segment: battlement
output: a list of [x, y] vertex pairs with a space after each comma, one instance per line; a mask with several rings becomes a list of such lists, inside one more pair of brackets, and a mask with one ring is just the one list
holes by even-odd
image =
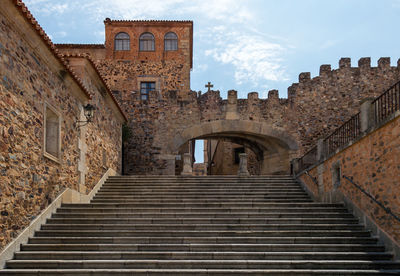
[[389, 68], [395, 68], [400, 69], [400, 58], [397, 62], [397, 67], [391, 67], [390, 64], [391, 62], [390, 57], [381, 57], [377, 63], [377, 67], [371, 67], [371, 57], [363, 57], [358, 60], [358, 67], [351, 67], [351, 58], [341, 58], [339, 61], [339, 68], [331, 70], [331, 64], [324, 64], [320, 66], [319, 75], [311, 79], [311, 72], [303, 72], [299, 74], [298, 81], [300, 83], [305, 83], [309, 81], [316, 80], [317, 78], [330, 77], [332, 73], [337, 73], [342, 70], [355, 70], [353, 71], [369, 69], [374, 70], [385, 70]]

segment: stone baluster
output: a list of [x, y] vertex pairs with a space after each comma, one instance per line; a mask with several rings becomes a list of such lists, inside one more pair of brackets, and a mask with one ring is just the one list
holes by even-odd
[[249, 176], [250, 174], [247, 168], [247, 161], [248, 155], [245, 153], [241, 153], [239, 154], [240, 160], [238, 174], [238, 176]]
[[192, 169], [191, 154], [189, 153], [184, 153], [183, 156], [183, 170], [181, 174], [183, 176], [191, 176], [193, 174]]

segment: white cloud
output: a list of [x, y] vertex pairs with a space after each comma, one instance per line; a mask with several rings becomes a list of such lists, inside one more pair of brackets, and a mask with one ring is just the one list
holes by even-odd
[[215, 37], [216, 41], [216, 47], [206, 50], [205, 54], [224, 64], [230, 64], [234, 66], [235, 70], [235, 79], [238, 84], [250, 81], [255, 84], [261, 81], [278, 81], [287, 80], [285, 71], [281, 64], [281, 56], [285, 50], [281, 45], [271, 42], [260, 36], [256, 35], [239, 33], [235, 31], [230, 33], [217, 33]]
[[67, 36], [67, 32], [63, 31], [60, 31], [55, 33], [55, 37], [59, 38], [63, 38]]
[[209, 65], [204, 63], [205, 64], [200, 64], [195, 66], [193, 70], [194, 73], [198, 73], [207, 71], [209, 67]]
[[[286, 80], [285, 72], [280, 58], [286, 49], [281, 45], [272, 41], [282, 40], [267, 35], [264, 30], [260, 30], [257, 24], [257, 18], [248, 1], [232, 0], [167, 0], [112, 0], [90, 0], [86, 1], [72, 0], [66, 2], [59, 0], [27, 0], [28, 7], [45, 14], [61, 14], [67, 10], [83, 12], [92, 21], [101, 21], [108, 17], [115, 19], [183, 19], [194, 20], [195, 26], [195, 38], [196, 48], [206, 49], [205, 54], [213, 59], [198, 60], [199, 65], [193, 69], [197, 72], [204, 72], [213, 66], [213, 62], [232, 65], [235, 81], [239, 84], [252, 82], [253, 87], [260, 82], [263, 84], [267, 81], [277, 81]], [[104, 30], [93, 32], [100, 40], [104, 39]], [[196, 49], [195, 59], [204, 54]], [[63, 32], [54, 33], [54, 37], [63, 37]]]
[[55, 1], [45, 0], [29, 0], [25, 1], [29, 9], [32, 9], [32, 11], [46, 15], [51, 15], [55, 14], [58, 15], [62, 14], [66, 11], [71, 8], [68, 3], [56, 3]]

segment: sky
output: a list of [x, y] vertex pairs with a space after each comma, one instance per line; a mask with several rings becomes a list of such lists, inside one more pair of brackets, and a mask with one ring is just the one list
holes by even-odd
[[[54, 43], [104, 43], [104, 20], [107, 16], [112, 19], [139, 20], [145, 19], [166, 20], [190, 20], [194, 21], [193, 62], [193, 69], [191, 73], [191, 89], [197, 91], [206, 91], [205, 85], [209, 80], [214, 86], [213, 90], [219, 90], [225, 99], [227, 91], [231, 89], [238, 90], [238, 98], [246, 98], [249, 92], [258, 92], [260, 98], [266, 98], [269, 90], [278, 89], [280, 97], [287, 98], [287, 88], [297, 80], [300, 72], [311, 72], [311, 77], [318, 76], [320, 64], [331, 64], [333, 69], [337, 68], [340, 57], [351, 57], [353, 66], [357, 66], [358, 59], [362, 57], [371, 57], [371, 65], [375, 67], [379, 57], [391, 57], [392, 66], [396, 65], [400, 55], [400, 36], [398, 32], [400, 13], [400, 0], [166, 0], [24, 0], [27, 6]], [[195, 158], [201, 161], [201, 147]]]

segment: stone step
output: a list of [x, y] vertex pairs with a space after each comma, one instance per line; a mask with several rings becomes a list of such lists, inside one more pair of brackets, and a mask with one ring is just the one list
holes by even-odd
[[209, 244], [213, 243], [220, 244], [234, 243], [247, 244], [255, 244], [259, 243], [268, 244], [377, 244], [377, 238], [365, 237], [283, 237], [261, 237], [259, 236], [251, 237], [171, 237], [143, 236], [137, 237], [56, 237], [33, 237], [29, 238], [29, 244], [132, 244], [136, 243], [147, 244], [159, 244], [163, 243], [170, 244], [201, 244], [199, 243]]
[[246, 252], [250, 251], [257, 252], [272, 252], [299, 251], [310, 252], [314, 251], [331, 252], [357, 252], [361, 251], [368, 252], [384, 252], [385, 250], [384, 246], [369, 244], [141, 244], [143, 243], [135, 244], [64, 244], [25, 244], [21, 245], [21, 251], [183, 251], [187, 252], [196, 251], [214, 251], [225, 252], [223, 251]]
[[[298, 203], [265, 203], [258, 206], [248, 206], [253, 210], [258, 207], [267, 208], [282, 208], [287, 208], [285, 207], [294, 208], [326, 208], [324, 207], [333, 208], [344, 208], [343, 204], [320, 203], [310, 202]], [[103, 203], [76, 203], [72, 204], [68, 203], [64, 203], [60, 206], [64, 207], [85, 208], [102, 208], [106, 207], [121, 208], [128, 207], [128, 208], [132, 205], [136, 205], [127, 203], [123, 204], [119, 203], [114, 203], [116, 204], [110, 203], [105, 204]], [[227, 207], [241, 209], [246, 206], [235, 207], [237, 206], [228, 206], [220, 205], [219, 203], [215, 203], [215, 207]], [[162, 209], [169, 207], [165, 206], [164, 205]], [[179, 206], [179, 208], [186, 207], [184, 206]], [[145, 206], [138, 206], [142, 208]], [[206, 207], [211, 207], [210, 205]]]
[[200, 189], [204, 190], [213, 189], [222, 189], [222, 188], [234, 190], [239, 189], [283, 189], [281, 190], [300, 188], [301, 186], [297, 184], [291, 183], [271, 183], [267, 184], [263, 183], [248, 184], [244, 184], [236, 185], [239, 187], [233, 187], [232, 185], [224, 183], [217, 184], [189, 183], [183, 184], [181, 185], [165, 183], [163, 184], [154, 184], [154, 183], [150, 185], [146, 184], [130, 183], [122, 183], [106, 183], [102, 186], [105, 188], [114, 189], [118, 188], [119, 189], [127, 188], [132, 189], [141, 189], [145, 190], [149, 189], [160, 190], [172, 190], [176, 189], [181, 190], [187, 190], [187, 191]]
[[202, 213], [209, 214], [207, 213], [230, 214], [241, 214], [258, 213], [262, 214], [275, 213], [289, 213], [306, 212], [310, 214], [314, 214], [323, 212], [330, 213], [345, 213], [348, 211], [344, 208], [315, 207], [304, 207], [306, 208], [298, 207], [266, 208], [261, 208], [257, 207], [251, 208], [238, 208], [234, 207], [228, 208], [129, 208], [91, 207], [81, 207], [65, 206], [57, 209], [57, 213], [73, 213], [77, 212], [94, 213], [113, 213], [118, 212], [127, 213], [125, 212], [138, 214], [139, 213], [144, 214], [153, 213], [157, 213], [161, 214], [166, 213], [182, 212], [189, 213], [196, 213], [194, 214]]
[[199, 231], [181, 230], [167, 231], [145, 230], [40, 230], [34, 233], [36, 237], [146, 237], [150, 236], [157, 237], [256, 237], [260, 236], [269, 237], [371, 237], [371, 233], [369, 231], [361, 230], [291, 230], [269, 231], [230, 231], [226, 230], [216, 231], [207, 230]]
[[354, 270], [369, 269], [400, 269], [400, 262], [381, 261], [329, 260], [312, 260], [314, 261], [292, 260], [288, 261], [284, 260], [106, 260], [87, 260], [83, 261], [67, 260], [12, 260], [7, 263], [7, 268], [14, 269], [105, 269], [103, 268], [112, 269], [339, 269], [350, 269]]
[[71, 213], [58, 211], [52, 215], [52, 218], [97, 218], [99, 217], [104, 218], [108, 217], [119, 218], [354, 218], [352, 214], [348, 213], [335, 213], [331, 212], [323, 213], [300, 213], [296, 212], [290, 213], [220, 213], [196, 213], [190, 212], [182, 213], [184, 212], [176, 213], [150, 213], [118, 212], [102, 212], [96, 213], [84, 212], [84, 210], [81, 212], [75, 212]]
[[164, 200], [133, 200], [128, 198], [124, 199], [113, 198], [109, 199], [105, 198], [97, 197], [92, 200], [91, 203], [128, 203], [126, 204], [134, 203], [138, 205], [153, 206], [167, 205], [176, 207], [181, 205], [186, 206], [205, 206], [207, 207], [227, 205], [228, 206], [252, 206], [256, 205], [261, 206], [270, 203], [289, 203], [298, 202], [302, 203], [311, 202], [313, 201], [308, 197], [284, 198], [276, 198], [272, 197], [258, 200], [245, 200], [247, 199], [239, 200], [240, 199], [232, 200], [209, 200], [203, 199], [193, 200], [170, 200], [172, 201]]
[[170, 251], [144, 252], [108, 251], [81, 251], [77, 252], [71, 251], [19, 251], [15, 253], [15, 259], [20, 260], [136, 260], [148, 259], [163, 260], [371, 260], [391, 260], [392, 255], [385, 252], [321, 252], [317, 251], [311, 252], [231, 252], [188, 252]]
[[294, 190], [284, 191], [280, 190], [274, 191], [268, 190], [252, 191], [250, 190], [236, 193], [236, 192], [210, 191], [181, 191], [172, 191], [166, 190], [161, 192], [149, 191], [145, 191], [115, 190], [102, 190], [95, 194], [98, 195], [125, 195], [134, 196], [169, 197], [185, 198], [188, 197], [200, 197], [198, 196], [207, 197], [217, 197], [221, 196], [226, 197], [233, 197], [237, 196], [242, 197], [249, 197], [269, 195], [306, 195], [308, 194], [301, 190]]
[[212, 225], [217, 224], [221, 225], [226, 224], [234, 225], [241, 224], [251, 224], [255, 225], [262, 224], [260, 225], [269, 224], [358, 224], [358, 219], [354, 218], [51, 218], [47, 219], [47, 224], [171, 224], [175, 225], [186, 224], [208, 224]]
[[232, 183], [234, 184], [239, 183], [244, 183], [251, 182], [249, 183], [258, 182], [296, 182], [296, 180], [291, 177], [277, 177], [273, 178], [269, 177], [248, 177], [244, 178], [234, 177], [212, 177], [177, 177], [173, 178], [157, 177], [138, 178], [122, 177], [109, 177], [107, 182], [122, 181], [127, 182], [144, 182], [142, 183], [149, 182], [153, 183], [160, 182], [168, 182], [179, 183], [194, 182], [198, 183], [202, 182], [209, 183], [217, 182]]
[[21, 245], [21, 251], [15, 253], [15, 259], [7, 263], [8, 270], [0, 270], [0, 275], [183, 275], [380, 275], [397, 275], [400, 270], [400, 263], [392, 261], [392, 255], [386, 252], [384, 247], [345, 209], [343, 204], [314, 203], [292, 177], [263, 177], [239, 178], [234, 176], [202, 177], [165, 177], [161, 176], [135, 177], [118, 176], [109, 178], [89, 204], [63, 204], [57, 211], [26, 244]]
[[137, 194], [133, 195], [127, 194], [106, 194], [102, 193], [100, 194], [96, 194], [96, 200], [101, 199], [121, 200], [126, 199], [138, 201], [160, 201], [160, 200], [176, 202], [198, 201], [203, 200], [204, 202], [227, 201], [234, 201], [238, 200], [246, 202], [259, 201], [263, 201], [271, 199], [309, 199], [308, 195], [304, 193], [282, 194], [275, 194], [267, 193], [256, 195], [251, 196], [227, 195], [220, 195], [208, 196], [206, 197], [202, 195], [182, 196], [170, 196], [166, 195], [162, 196]]
[[194, 231], [219, 230], [229, 230], [242, 231], [247, 230], [251, 231], [270, 230], [362, 230], [364, 226], [357, 224], [269, 224], [267, 225], [253, 224], [178, 224], [103, 224], [46, 224], [42, 225], [41, 229], [46, 230], [121, 230], [160, 230], [169, 231], [190, 230]]
[[400, 270], [385, 270], [381, 269], [377, 270], [350, 270], [334, 269], [330, 270], [324, 269], [319, 270], [317, 269], [117, 269], [113, 270], [107, 269], [44, 269], [32, 269], [28, 270], [18, 269], [10, 269], [8, 270], [0, 270], [0, 275], [17, 276], [21, 275], [40, 276], [74, 276], [78, 275], [83, 276], [107, 276], [111, 275], [126, 276], [136, 276], [167, 275], [173, 276], [177, 275], [182, 276], [206, 276], [215, 275], [219, 276], [244, 275], [252, 275], [289, 276], [293, 275], [300, 276], [318, 275], [331, 276], [344, 276], [348, 275], [355, 276], [378, 275], [399, 275]]
[[125, 191], [121, 190], [116, 192], [114, 191], [106, 191], [102, 190], [97, 193], [96, 196], [118, 196], [143, 197], [156, 198], [160, 197], [165, 198], [186, 198], [197, 197], [201, 196], [209, 198], [221, 197], [225, 198], [228, 197], [258, 197], [268, 195], [286, 196], [287, 195], [308, 195], [303, 191], [273, 191], [245, 192], [241, 193], [225, 192], [203, 192], [193, 192], [183, 193], [167, 191], [161, 193], [149, 192], [135, 192]]
[[128, 183], [172, 183], [176, 184], [193, 183], [203, 183], [207, 184], [220, 183], [228, 183], [234, 185], [238, 184], [255, 183], [299, 183], [295, 179], [291, 178], [277, 178], [273, 179], [265, 178], [234, 178], [230, 179], [226, 178], [215, 178], [207, 179], [203, 178], [203, 179], [199, 178], [175, 179], [164, 179], [156, 178], [140, 179], [118, 178], [108, 178], [106, 182], [109, 183], [117, 183], [121, 182]]
[[[292, 191], [304, 191], [303, 188], [298, 185], [294, 185], [293, 187], [247, 187], [249, 188], [242, 187], [238, 187], [234, 189], [228, 191], [221, 187], [215, 186], [217, 187], [208, 187], [207, 189], [195, 188], [190, 189], [185, 187], [174, 188], [163, 186], [163, 192], [167, 192], [176, 193], [180, 192], [191, 193], [214, 193], [212, 192], [241, 194], [246, 193], [254, 193], [268, 191], [274, 192], [275, 191], [291, 192]], [[147, 187], [139, 187], [119, 185], [108, 186], [107, 187], [105, 183], [99, 191], [122, 191], [120, 192], [129, 191], [144, 191], [155, 192], [159, 190], [157, 189], [146, 186]]]

